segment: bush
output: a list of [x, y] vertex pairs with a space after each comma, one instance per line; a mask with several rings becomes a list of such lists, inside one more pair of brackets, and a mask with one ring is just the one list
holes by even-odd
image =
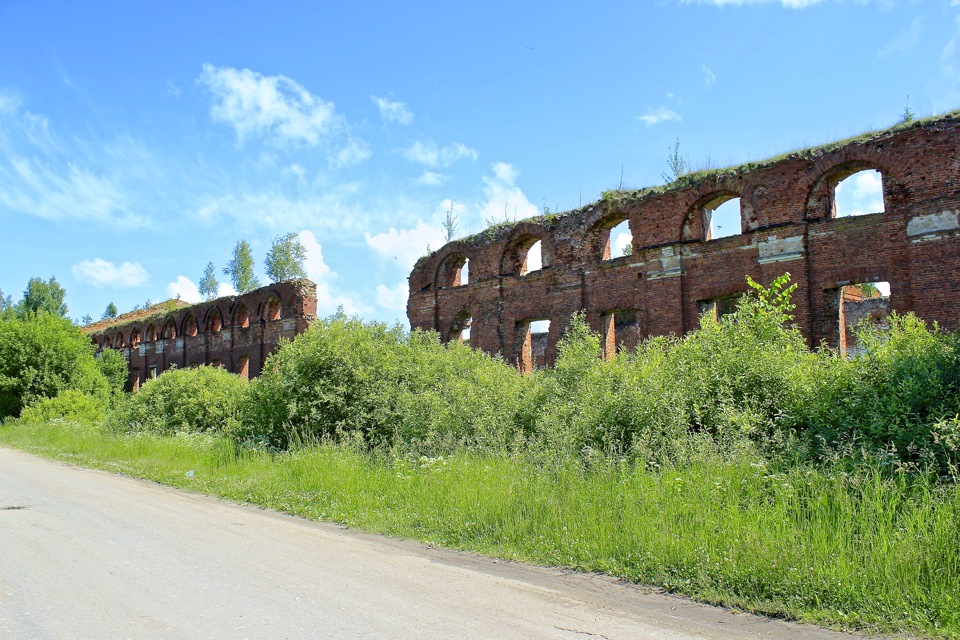
[[224, 432], [231, 433], [238, 428], [238, 408], [249, 388], [247, 382], [219, 367], [202, 366], [190, 369], [173, 369], [166, 371], [156, 379], [147, 381], [137, 393], [126, 397], [108, 414], [108, 423], [113, 429], [121, 431], [146, 431], [164, 434], [189, 432], [200, 433]]
[[108, 391], [108, 382], [98, 367], [94, 355], [94, 348], [88, 336], [66, 319], [55, 315], [40, 313], [19, 317], [9, 314], [0, 317], [0, 417], [19, 416], [23, 407], [45, 398], [52, 398], [67, 390], [74, 390], [104, 398]]
[[40, 399], [22, 410], [19, 420], [25, 424], [43, 424], [51, 422], [68, 422], [86, 425], [96, 425], [101, 423], [104, 417], [105, 405], [104, 399], [74, 390], [68, 389], [54, 397]]
[[517, 411], [521, 396], [528, 383], [515, 369], [497, 359], [458, 344], [441, 345], [436, 334], [417, 331], [407, 334], [399, 326], [389, 327], [382, 323], [367, 323], [340, 314], [313, 324], [307, 332], [284, 344], [267, 359], [261, 377], [251, 385], [251, 392], [243, 410], [244, 437], [265, 439], [274, 447], [288, 447], [292, 438], [313, 439], [348, 437], [372, 445], [405, 445], [440, 451], [463, 445], [503, 447], [518, 431]]

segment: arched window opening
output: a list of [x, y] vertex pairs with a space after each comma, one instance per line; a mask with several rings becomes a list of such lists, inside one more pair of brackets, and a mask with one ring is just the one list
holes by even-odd
[[109, 337], [105, 337], [102, 344], [102, 348], [107, 349], [112, 347], [110, 338]]
[[891, 288], [889, 282], [881, 281], [880, 282], [860, 283], [845, 285], [839, 289], [839, 309], [837, 346], [840, 352], [848, 357], [852, 357], [862, 353], [862, 346], [858, 344], [857, 334], [859, 330], [868, 326], [882, 330], [890, 329], [888, 319], [891, 312], [890, 301]]
[[438, 269], [436, 279], [436, 284], [438, 288], [445, 288], [461, 286], [467, 284], [465, 278], [468, 260], [463, 254], [457, 253], [451, 253], [442, 261]]
[[602, 260], [614, 259], [632, 254], [632, 234], [627, 220], [624, 220], [606, 231], [606, 237], [603, 245]]
[[735, 197], [715, 200], [704, 208], [704, 228], [706, 232], [706, 240], [712, 240], [742, 234], [741, 211], [741, 198]]
[[175, 325], [173, 319], [168, 319], [165, 323], [162, 332], [162, 338], [165, 340], [174, 339], [176, 336], [176, 332]]
[[529, 248], [521, 265], [520, 276], [525, 274], [541, 270], [543, 268], [542, 255], [542, 241], [536, 240]]
[[219, 310], [214, 309], [210, 315], [207, 324], [208, 331], [212, 333], [220, 332], [222, 328], [222, 317]]
[[447, 339], [452, 342], [458, 342], [469, 345], [473, 319], [468, 308], [464, 308], [457, 316], [453, 322]]
[[883, 185], [882, 174], [875, 170], [864, 170], [852, 174], [838, 182], [834, 189], [833, 216], [838, 217], [858, 216], [884, 212]]
[[243, 328], [249, 327], [249, 314], [246, 305], [241, 303], [234, 309], [232, 325], [236, 327]]
[[140, 344], [141, 339], [140, 338], [140, 333], [138, 329], [133, 329], [131, 333], [129, 343], [131, 348], [138, 347]]
[[281, 307], [279, 299], [275, 296], [271, 296], [265, 304], [264, 318], [268, 321], [275, 321], [281, 319]]
[[188, 315], [184, 322], [183, 331], [183, 335], [190, 337], [196, 336], [198, 331], [198, 327], [197, 322], [195, 317], [192, 313]]
[[113, 342], [114, 348], [121, 349], [125, 347], [123, 332], [116, 334]]
[[459, 283], [461, 285], [465, 285], [469, 284], [469, 259], [465, 259], [463, 266], [460, 270]]
[[517, 367], [521, 373], [531, 373], [534, 369], [544, 367], [546, 363], [546, 351], [548, 344], [550, 325], [550, 319], [529, 319], [517, 323]]
[[157, 331], [153, 325], [149, 325], [145, 332], [144, 337], [144, 341], [148, 343], [154, 343], [157, 339]]

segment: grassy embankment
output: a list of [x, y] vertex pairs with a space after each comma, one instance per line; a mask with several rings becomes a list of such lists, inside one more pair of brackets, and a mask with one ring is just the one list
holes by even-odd
[[864, 468], [850, 474], [801, 466], [777, 473], [758, 460], [734, 464], [712, 459], [653, 472], [628, 463], [611, 463], [588, 470], [575, 462], [547, 468], [525, 457], [463, 453], [444, 458], [387, 457], [336, 445], [322, 445], [284, 453], [241, 450], [225, 437], [118, 435], [94, 428], [65, 425], [9, 425], [0, 430], [0, 442], [35, 453], [280, 510], [308, 518], [330, 520], [368, 530], [523, 561], [604, 572], [715, 603], [829, 625], [887, 631], [908, 630], [941, 637], [960, 636], [960, 539], [960, 493], [955, 486], [943, 487], [923, 477], [890, 474]]

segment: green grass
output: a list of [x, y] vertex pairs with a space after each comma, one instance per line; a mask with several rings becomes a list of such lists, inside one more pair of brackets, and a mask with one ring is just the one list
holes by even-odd
[[778, 472], [755, 460], [732, 463], [708, 459], [681, 467], [651, 471], [633, 464], [609, 462], [587, 470], [577, 462], [542, 466], [528, 458], [470, 452], [434, 459], [359, 452], [344, 446], [321, 445], [281, 454], [236, 449], [230, 441], [214, 437], [115, 436], [100, 430], [66, 424], [33, 426], [10, 423], [0, 428], [0, 443], [62, 460], [156, 480], [162, 483], [272, 508], [308, 518], [333, 521], [367, 530], [521, 561], [608, 573], [713, 603], [832, 626], [890, 632], [904, 631], [936, 637], [960, 638], [960, 489], [916, 476], [886, 474], [869, 466], [851, 473], [804, 466]]

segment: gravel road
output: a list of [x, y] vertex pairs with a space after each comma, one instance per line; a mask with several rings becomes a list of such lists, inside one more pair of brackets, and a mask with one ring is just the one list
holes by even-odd
[[606, 578], [500, 561], [367, 534], [196, 495], [120, 475], [77, 468], [0, 447], [0, 639], [91, 638], [616, 638], [677, 640], [694, 638], [753, 639], [836, 639], [853, 637], [726, 611], [643, 590]]

